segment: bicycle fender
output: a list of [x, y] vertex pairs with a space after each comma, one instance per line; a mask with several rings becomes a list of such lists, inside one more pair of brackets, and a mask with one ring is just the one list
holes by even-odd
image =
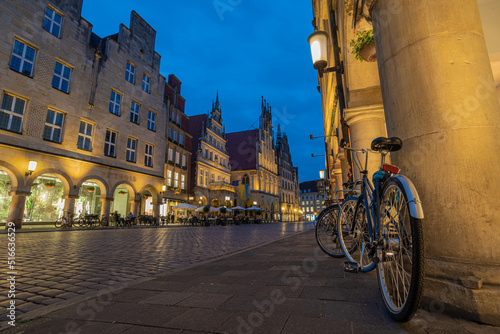
[[415, 187], [409, 178], [403, 175], [394, 175], [391, 177], [397, 178], [405, 189], [408, 199], [409, 206], [410, 210], [410, 215], [415, 218], [420, 219], [424, 219], [424, 215], [420, 198]]

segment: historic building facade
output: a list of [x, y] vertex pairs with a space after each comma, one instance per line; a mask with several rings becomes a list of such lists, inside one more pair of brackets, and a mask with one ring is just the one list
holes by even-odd
[[[108, 215], [111, 210], [126, 213], [158, 215], [164, 172], [164, 148], [166, 109], [163, 99], [165, 80], [159, 73], [161, 57], [154, 51], [155, 31], [137, 13], [131, 12], [130, 27], [121, 25], [117, 34], [101, 38], [92, 32], [92, 25], [81, 17], [82, 1], [28, 1], [13, 5], [4, 2], [1, 6], [3, 18], [0, 23], [1, 34], [0, 83], [1, 104], [0, 117], [0, 220], [12, 221], [20, 228], [23, 221], [53, 221], [65, 212]], [[28, 171], [30, 163], [37, 166]]]
[[283, 132], [281, 130], [280, 124], [278, 124], [275, 152], [276, 156], [276, 161], [278, 168], [278, 190], [280, 219], [283, 221], [297, 221], [300, 216], [300, 207], [298, 175], [298, 167], [293, 166], [287, 135]]
[[[423, 296], [424, 303], [440, 311], [500, 326], [500, 251], [497, 247], [500, 233], [498, 197], [496, 189], [500, 186], [500, 156], [496, 153], [500, 147], [500, 41], [498, 37], [500, 8], [496, 2], [487, 0], [443, 2], [440, 6], [431, 0], [411, 1], [352, 1], [313, 0], [314, 30], [327, 32], [328, 40], [328, 67], [338, 66], [337, 73], [326, 73], [318, 78], [322, 97], [328, 177], [332, 185], [338, 189], [351, 169], [356, 174], [349, 157], [338, 151], [338, 140], [343, 138], [354, 147], [369, 147], [371, 139], [382, 135], [397, 136], [403, 140], [403, 150], [391, 154], [391, 159], [413, 182], [418, 190], [425, 216], [424, 229], [426, 248], [426, 274]], [[350, 43], [355, 37], [355, 32], [373, 30], [377, 61], [360, 63], [350, 52]], [[378, 157], [374, 155], [369, 167], [372, 173], [376, 166]], [[456, 175], [475, 175], [463, 179]]]
[[276, 157], [274, 147], [274, 137], [272, 125], [272, 118], [271, 109], [264, 99], [262, 99], [261, 112], [259, 119], [259, 128], [251, 130], [230, 133], [226, 134], [229, 150], [231, 169], [231, 182], [236, 188], [236, 202], [238, 206], [246, 207], [257, 206], [263, 210], [263, 219], [279, 220], [278, 169], [276, 162]]
[[165, 86], [165, 102], [167, 106], [168, 120], [166, 128], [166, 138], [167, 138], [165, 163], [165, 189], [162, 193], [163, 204], [160, 208], [160, 215], [164, 216], [173, 209], [170, 207], [189, 201], [188, 189], [190, 189], [191, 176], [190, 172], [191, 166], [191, 151], [192, 137], [189, 133], [189, 117], [185, 115], [185, 100], [181, 95], [181, 82], [175, 75], [171, 74]]
[[216, 100], [212, 104], [212, 109], [209, 114], [205, 114], [190, 116], [189, 123], [189, 133], [193, 139], [192, 148], [191, 191], [194, 196], [194, 204], [201, 206], [208, 205], [215, 207], [225, 206], [229, 207], [233, 205], [234, 201], [234, 188], [230, 185], [231, 173], [225, 130], [221, 116], [221, 110], [217, 91]]
[[299, 186], [300, 188], [300, 206], [303, 213], [302, 215], [308, 220], [312, 220], [316, 219], [317, 215], [325, 208], [324, 202], [327, 198], [327, 195], [323, 192], [322, 187], [317, 186], [323, 181], [314, 180], [310, 181], [301, 182]]

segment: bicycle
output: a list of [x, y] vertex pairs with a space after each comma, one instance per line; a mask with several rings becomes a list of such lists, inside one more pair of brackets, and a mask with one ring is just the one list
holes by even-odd
[[338, 258], [345, 257], [340, 245], [337, 232], [337, 222], [339, 213], [340, 203], [343, 201], [338, 199], [337, 194], [339, 192], [346, 192], [347, 199], [345, 200], [356, 203], [356, 199], [350, 198], [354, 194], [356, 185], [362, 183], [359, 181], [354, 182], [348, 182], [344, 183], [344, 187], [348, 190], [338, 190], [335, 194], [335, 200], [331, 200], [325, 201], [326, 208], [322, 210], [315, 221], [315, 235], [317, 243], [322, 251], [326, 254], [333, 257]]
[[66, 212], [68, 217], [64, 216], [64, 215], [60, 218], [55, 221], [55, 227], [58, 228], [70, 228], [72, 227], [74, 222], [73, 219], [74, 214], [73, 214], [68, 211], [63, 211]]
[[[371, 150], [347, 148], [342, 141], [340, 146], [352, 152], [365, 154], [365, 168], [360, 172], [362, 176], [361, 192], [353, 208], [352, 201], [344, 201], [340, 209], [341, 213], [337, 222], [337, 232], [340, 245], [347, 260], [344, 264], [344, 270], [348, 272], [366, 272], [376, 268], [379, 288], [386, 308], [390, 316], [397, 321], [406, 322], [413, 316], [420, 304], [424, 273], [424, 244], [422, 224], [423, 212], [419, 196], [412, 182], [406, 177], [399, 174], [399, 168], [385, 163], [385, 158], [388, 153], [400, 150], [403, 142], [397, 137], [388, 138], [380, 137], [372, 141]], [[381, 169], [373, 174], [373, 185], [367, 177], [368, 152], [381, 153]]]

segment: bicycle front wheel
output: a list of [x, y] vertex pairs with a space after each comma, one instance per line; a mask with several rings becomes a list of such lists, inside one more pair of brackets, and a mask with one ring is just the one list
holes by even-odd
[[369, 230], [366, 210], [361, 197], [349, 197], [342, 203], [338, 217], [337, 224], [337, 230], [339, 242], [343, 252], [349, 262], [356, 264], [359, 270], [363, 272], [374, 270], [376, 264], [371, 258], [370, 250], [362, 245], [367, 245], [370, 241], [370, 234]]
[[60, 228], [63, 224], [63, 219], [57, 219], [55, 222], [55, 226], [56, 228]]
[[420, 220], [410, 216], [408, 198], [405, 190], [399, 179], [391, 178], [385, 183], [380, 200], [380, 235], [381, 245], [377, 249], [377, 256], [380, 261], [377, 267], [377, 273], [380, 290], [387, 310], [391, 317], [397, 321], [404, 322], [409, 321], [419, 307], [422, 290], [424, 271], [424, 245], [422, 224]]
[[321, 212], [316, 220], [315, 232], [316, 240], [319, 246], [324, 253], [328, 255], [337, 258], [345, 257], [338, 241], [336, 226], [336, 222], [338, 214], [339, 206], [335, 204], [326, 208]]

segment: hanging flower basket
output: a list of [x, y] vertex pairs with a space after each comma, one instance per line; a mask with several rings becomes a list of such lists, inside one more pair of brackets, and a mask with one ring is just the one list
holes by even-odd
[[359, 54], [360, 58], [368, 62], [375, 62], [377, 59], [376, 55], [375, 44], [373, 43], [369, 43], [371, 44], [364, 44], [360, 49]]
[[352, 48], [352, 54], [356, 57], [354, 58], [361, 61], [361, 62], [365, 61], [372, 62], [376, 61], [376, 54], [374, 41], [373, 30], [366, 31], [359, 31], [355, 32], [355, 39], [351, 40], [350, 45]]
[[87, 191], [90, 193], [93, 193], [95, 189], [94, 187], [90, 187], [88, 189], [87, 187]]
[[147, 194], [143, 195], [144, 200], [145, 199], [148, 199], [149, 197], [149, 195], [145, 195]]
[[55, 186], [55, 182], [45, 182], [44, 184], [47, 189], [53, 188]]
[[119, 191], [118, 194], [123, 196], [123, 195], [127, 193], [124, 191]]

